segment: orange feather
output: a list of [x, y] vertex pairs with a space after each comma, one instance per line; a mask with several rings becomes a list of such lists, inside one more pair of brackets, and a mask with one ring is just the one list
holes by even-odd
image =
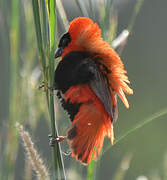
[[112, 72], [108, 74], [107, 74], [110, 86], [110, 89], [116, 92], [122, 100], [126, 107], [129, 108], [129, 104], [124, 93], [125, 92], [128, 94], [133, 94], [133, 90], [126, 84], [129, 83], [128, 77], [126, 75], [126, 71], [122, 62], [119, 56], [110, 46], [107, 42], [102, 39], [101, 35], [101, 31], [97, 24], [94, 23], [91, 19], [84, 17], [80, 17], [75, 19], [70, 23], [70, 24], [68, 32], [69, 32], [72, 40], [69, 44], [68, 47], [66, 47], [62, 56], [63, 57], [70, 52], [74, 50], [77, 51], [77, 50], [89, 52], [92, 57], [99, 57], [99, 58], [104, 65]]
[[65, 94], [65, 99], [67, 100], [69, 99], [71, 103], [80, 102], [82, 102], [82, 104], [79, 111], [73, 120], [71, 128], [68, 133], [68, 142], [70, 145], [72, 149], [72, 156], [75, 156], [77, 160], [78, 160], [86, 164], [88, 164], [92, 158], [93, 159], [94, 159], [100, 154], [103, 143], [105, 136], [107, 136], [110, 138], [112, 145], [114, 142], [114, 138], [113, 127], [112, 122], [102, 103], [101, 102], [88, 85], [77, 85], [79, 86], [74, 86], [69, 89]]

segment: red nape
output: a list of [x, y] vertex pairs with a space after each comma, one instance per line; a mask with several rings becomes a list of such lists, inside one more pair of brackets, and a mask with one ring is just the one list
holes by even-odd
[[69, 89], [65, 94], [66, 100], [70, 98], [70, 102], [75, 103], [73, 102], [81, 103], [83, 103], [82, 104], [72, 123], [70, 130], [68, 132], [68, 142], [72, 149], [72, 156], [73, 156], [78, 160], [85, 164], [89, 163], [91, 159], [94, 159], [100, 154], [105, 136], [107, 136], [111, 139], [111, 143], [113, 144], [114, 138], [113, 126], [110, 117], [106, 111], [103, 104], [101, 102], [92, 90], [88, 85], [83, 85], [85, 86], [77, 85], [79, 86], [74, 86]]

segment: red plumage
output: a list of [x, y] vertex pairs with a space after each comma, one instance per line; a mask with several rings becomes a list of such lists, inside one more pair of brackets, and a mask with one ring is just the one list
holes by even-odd
[[60, 92], [63, 106], [65, 110], [67, 110], [70, 115], [72, 122], [71, 127], [67, 134], [67, 140], [72, 150], [72, 155], [78, 160], [85, 164], [89, 163], [91, 159], [95, 159], [100, 154], [105, 136], [108, 136], [113, 144], [114, 140], [113, 123], [117, 118], [117, 100], [116, 95], [118, 94], [124, 103], [126, 107], [130, 107], [124, 93], [132, 94], [133, 92], [131, 88], [126, 84], [130, 82], [125, 74], [123, 63], [117, 53], [110, 47], [108, 43], [103, 40], [101, 36], [101, 32], [97, 24], [93, 23], [93, 21], [88, 18], [80, 17], [82, 18], [77, 18], [71, 22], [67, 33], [61, 38], [56, 56], [57, 57], [61, 55], [62, 59], [59, 64], [55, 72], [55, 88]]
[[[89, 163], [91, 159], [95, 158], [98, 153], [99, 156], [103, 143], [105, 135], [106, 136], [107, 136], [111, 139], [111, 143], [113, 144], [114, 138], [113, 127], [112, 122], [109, 115], [106, 111], [103, 104], [101, 102], [92, 90], [88, 85], [79, 86], [71, 87], [65, 94], [66, 101], [68, 99], [70, 99], [71, 103], [73, 103], [77, 102], [78, 103], [82, 102], [83, 103], [80, 109], [72, 123], [72, 126], [68, 133], [68, 137], [72, 136], [71, 135], [71, 134], [76, 133], [76, 134], [75, 138], [71, 138], [70, 137], [68, 141], [72, 149], [72, 156], [75, 156], [77, 160], [79, 160], [84, 163]], [[94, 150], [94, 154], [92, 154], [93, 152]]]

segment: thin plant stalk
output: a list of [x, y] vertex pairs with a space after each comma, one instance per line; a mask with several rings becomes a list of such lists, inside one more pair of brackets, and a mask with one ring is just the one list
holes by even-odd
[[87, 180], [93, 180], [94, 168], [94, 161], [92, 159], [88, 167], [88, 176]]
[[109, 28], [110, 24], [110, 19], [111, 15], [110, 17], [111, 13], [110, 10], [111, 12], [111, 8], [113, 0], [108, 0], [106, 1], [105, 10], [105, 15], [103, 21], [102, 31], [102, 35], [105, 41], [106, 39], [107, 41], [107, 32]]
[[[54, 64], [54, 60], [55, 44], [56, 25], [56, 13], [55, 8], [56, 10], [56, 5], [54, 0], [50, 0], [50, 14], [49, 18], [50, 36], [50, 49], [49, 66], [49, 78], [50, 82], [49, 83], [52, 88], [54, 84], [54, 68], [55, 68]], [[57, 137], [58, 136], [58, 132], [55, 119], [54, 102], [53, 92], [51, 89], [50, 94], [50, 102], [49, 107], [51, 123], [52, 134], [53, 138]], [[55, 147], [53, 151], [54, 157], [55, 158], [57, 158], [57, 163], [56, 167], [59, 166], [60, 174], [62, 179], [66, 179], [64, 167], [62, 155], [61, 150], [60, 144], [56, 143], [56, 149]]]
[[44, 88], [46, 93], [47, 103], [49, 103], [49, 99], [48, 90], [46, 87], [47, 87], [47, 81], [48, 83], [47, 76], [47, 72], [46, 61], [46, 57], [44, 51], [42, 33], [41, 26], [40, 15], [39, 10], [39, 6], [38, 1], [34, 0], [32, 0], [33, 13], [34, 17], [35, 26], [37, 41], [38, 48], [39, 54], [39, 58], [42, 65], [42, 69], [44, 84]]
[[69, 22], [68, 23], [68, 19], [64, 8], [61, 0], [57, 0], [56, 2], [57, 2], [56, 6], [57, 4], [57, 8], [58, 10], [63, 23], [65, 31], [67, 31]]
[[[32, 0], [33, 9], [35, 25], [38, 46], [40, 58], [42, 66], [44, 82], [44, 85], [47, 99], [50, 117], [51, 123], [51, 129], [53, 138], [57, 137], [58, 133], [55, 118], [54, 103], [53, 90], [48, 90], [48, 83], [50, 87], [53, 87], [54, 81], [54, 70], [55, 66], [54, 59], [55, 44], [56, 26], [56, 5], [54, 0], [51, 0], [42, 5], [42, 10], [47, 10], [43, 7], [45, 6], [47, 9], [49, 29], [49, 48], [48, 55], [44, 55], [47, 53], [47, 49], [44, 54], [44, 46], [46, 48], [47, 48], [43, 41], [42, 36], [42, 32], [40, 19], [39, 6], [38, 1], [34, 0]], [[55, 146], [53, 149], [53, 161], [54, 173], [55, 179], [61, 178], [62, 179], [66, 179], [65, 174], [63, 160], [61, 153], [61, 149], [59, 144], [57, 142]], [[43, 12], [43, 15], [45, 15], [43, 24], [46, 26], [46, 21], [45, 23], [46, 17], [46, 12]], [[44, 36], [48, 36], [45, 28], [43, 35]], [[47, 64], [47, 57], [49, 58], [48, 65]], [[44, 37], [45, 41], [48, 38]]]
[[35, 147], [34, 148], [34, 143], [33, 143], [31, 138], [28, 132], [24, 130], [23, 126], [21, 125], [17, 122], [16, 125], [17, 130], [18, 130], [22, 140], [24, 144], [24, 147], [26, 151], [26, 158], [28, 158], [31, 163], [32, 169], [36, 172], [37, 178], [39, 180], [50, 180], [49, 173], [47, 167], [46, 167], [42, 158], [39, 154]]
[[136, 19], [137, 16], [140, 11], [142, 6], [144, 2], [144, 0], [137, 0], [137, 2], [132, 14], [130, 22], [128, 28], [127, 28], [129, 32], [131, 32], [134, 26]]
[[[144, 0], [137, 0], [136, 4], [131, 17], [130, 22], [127, 28], [127, 30], [125, 29], [123, 32], [127, 31], [129, 33], [127, 34], [131, 34], [133, 28], [135, 24], [138, 13], [139, 13], [144, 2]], [[122, 54], [124, 48], [127, 42], [128, 38], [129, 35], [128, 35], [126, 39], [124, 41], [120, 42], [118, 51], [120, 55], [121, 54]]]
[[[95, 172], [96, 168], [93, 158], [94, 154], [96, 150], [96, 148], [94, 148], [92, 155], [91, 160], [88, 167], [88, 176], [87, 180], [93, 180], [95, 178], [95, 174], [97, 173], [95, 173], [96, 171]], [[97, 151], [96, 153], [98, 153]]]
[[48, 44], [48, 31], [47, 16], [47, 12], [46, 7], [45, 0], [41, 0], [42, 14], [42, 28], [43, 32], [42, 30], [43, 36], [44, 46], [45, 50], [47, 50]]
[[[144, 121], [137, 125], [133, 128], [132, 128], [129, 130], [124, 134], [117, 139], [114, 143], [114, 145], [115, 145], [128, 136], [132, 134], [141, 128], [150, 123], [154, 120], [155, 120], [163, 116], [167, 115], [167, 108], [164, 109], [154, 114], [148, 118], [144, 120]], [[103, 152], [103, 154], [107, 152], [112, 146], [113, 145], [108, 145], [107, 147]]]

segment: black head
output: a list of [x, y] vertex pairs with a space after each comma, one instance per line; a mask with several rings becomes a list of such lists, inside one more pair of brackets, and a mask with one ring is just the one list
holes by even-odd
[[55, 52], [55, 58], [60, 57], [61, 56], [63, 52], [65, 47], [67, 47], [70, 42], [71, 42], [71, 38], [69, 33], [68, 32], [64, 34], [60, 39], [58, 47]]

